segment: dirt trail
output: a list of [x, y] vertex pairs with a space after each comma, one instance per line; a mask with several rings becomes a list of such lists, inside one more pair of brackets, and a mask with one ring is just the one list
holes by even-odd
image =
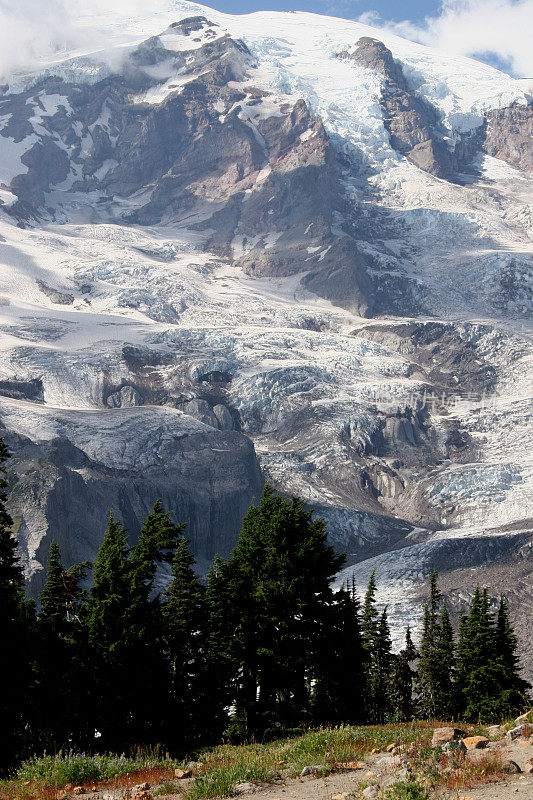
[[[358, 785], [373, 779], [381, 783], [398, 772], [397, 759], [387, 753], [381, 752], [376, 755], [368, 756], [363, 760], [364, 768], [340, 773], [334, 773], [324, 777], [311, 776], [300, 779], [288, 779], [264, 786], [248, 788], [233, 797], [242, 800], [350, 800], [358, 796], [356, 792]], [[533, 800], [533, 773], [524, 773], [527, 762], [533, 758], [533, 737], [528, 740], [521, 739], [511, 743], [506, 739], [490, 743], [488, 750], [473, 751], [473, 755], [468, 757], [477, 758], [490, 751], [501, 754], [502, 762], [512, 759], [523, 772], [515, 774], [507, 774], [503, 780], [454, 792], [442, 790], [433, 796], [438, 800]], [[107, 800], [116, 800], [123, 797], [123, 793], [104, 792], [102, 793], [81, 796], [79, 800], [96, 800], [100, 798]], [[184, 800], [181, 793], [159, 795], [157, 786], [152, 786], [150, 794], [162, 800]], [[190, 781], [183, 781], [184, 786]]]
[[[385, 753], [365, 758], [366, 769], [334, 774], [321, 778], [290, 779], [285, 782], [238, 795], [241, 800], [303, 800], [330, 800], [344, 794], [347, 800], [361, 782], [367, 780], [366, 775], [369, 770], [376, 775], [393, 775], [396, 770], [392, 765], [394, 760]], [[447, 800], [522, 800], [533, 800], [533, 774], [521, 773], [507, 776], [503, 781], [454, 792], [438, 795]], [[523, 741], [510, 743], [504, 740], [490, 744], [490, 749], [501, 754], [503, 760], [512, 759], [523, 771], [529, 759], [533, 758], [533, 739], [525, 743]], [[388, 757], [392, 766], [388, 769], [385, 761]], [[487, 751], [475, 751], [479, 753]], [[180, 797], [176, 795], [175, 800]]]

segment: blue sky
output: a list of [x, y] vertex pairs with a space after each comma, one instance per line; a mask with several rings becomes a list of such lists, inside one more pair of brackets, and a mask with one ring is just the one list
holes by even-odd
[[384, 19], [398, 21], [408, 19], [414, 22], [420, 22], [427, 16], [433, 16], [438, 10], [441, 3], [436, 0], [410, 0], [404, 4], [395, 0], [376, 0], [372, 2], [365, 0], [210, 0], [205, 4], [227, 13], [248, 13], [261, 10], [296, 10], [314, 12], [322, 14], [330, 14], [346, 18], [355, 18], [366, 12], [375, 11]]

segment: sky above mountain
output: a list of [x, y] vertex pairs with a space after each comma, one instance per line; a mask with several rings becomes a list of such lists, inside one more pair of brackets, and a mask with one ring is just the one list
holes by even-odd
[[[394, 0], [212, 0], [207, 5], [227, 13], [238, 14], [259, 11], [306, 11], [360, 21], [450, 53], [477, 58], [507, 72], [515, 77], [533, 78], [533, 49], [530, 44], [533, 27], [533, 0], [411, 0], [402, 4]], [[131, 16], [137, 13], [146, 14], [147, 0], [0, 0], [0, 78], [15, 70], [27, 68], [46, 55], [70, 49], [80, 43], [79, 19], [117, 12]], [[180, 0], [150, 0], [149, 8], [155, 12], [165, 5], [167, 9]], [[90, 29], [84, 21], [83, 44], [89, 46]]]
[[422, 21], [426, 16], [437, 14], [440, 4], [439, 0], [410, 0], [410, 2], [399, 3], [395, 0], [342, 0], [215, 0], [210, 4], [219, 10], [228, 13], [248, 13], [260, 10], [275, 10], [279, 11], [298, 10], [349, 18], [355, 18], [366, 12], [374, 12], [386, 19], [400, 21], [408, 18], [412, 21]]
[[248, 13], [261, 10], [289, 11], [296, 10], [325, 14], [362, 21], [381, 27], [390, 28], [407, 38], [458, 54], [475, 57], [517, 77], [533, 77], [533, 57], [530, 36], [533, 25], [533, 0], [409, 0], [405, 3], [394, 0], [213, 0], [211, 5], [221, 11], [229, 13]]

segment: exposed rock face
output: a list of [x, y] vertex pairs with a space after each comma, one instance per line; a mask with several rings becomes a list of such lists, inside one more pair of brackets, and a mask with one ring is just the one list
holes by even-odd
[[363, 37], [358, 41], [354, 52], [340, 54], [344, 57], [352, 59], [361, 66], [376, 71], [384, 77], [381, 101], [383, 107], [384, 121], [390, 136], [391, 145], [421, 169], [440, 178], [450, 178], [454, 170], [453, 161], [443, 140], [436, 111], [431, 105], [411, 92], [405, 79], [401, 65], [393, 59], [391, 51], [381, 42], [369, 37]]
[[[205, 246], [220, 255], [231, 256], [250, 275], [285, 276], [301, 272], [304, 260], [310, 289], [366, 315], [372, 311], [370, 283], [351, 231], [336, 230], [335, 219], [345, 208], [340, 165], [322, 124], [302, 99], [290, 104], [246, 82], [254, 60], [245, 43], [220, 34], [205, 18], [194, 18], [205, 43], [197, 49], [179, 49], [184, 38], [193, 46], [194, 33], [187, 22], [171, 26], [159, 36], [150, 38], [133, 51], [121, 75], [111, 75], [91, 85], [78, 86], [50, 77], [25, 92], [3, 101], [4, 112], [19, 120], [17, 129], [8, 124], [2, 133], [18, 139], [32, 131], [27, 110], [44, 92], [60, 97], [56, 111], [39, 131], [39, 139], [21, 160], [26, 172], [12, 179], [10, 189], [18, 198], [11, 211], [20, 218], [44, 216], [46, 192], [68, 180], [71, 189], [82, 196], [97, 193], [101, 209], [114, 198], [125, 201], [121, 216], [130, 223], [147, 224], [175, 222], [185, 215], [197, 219], [195, 229], [205, 232]], [[163, 68], [172, 74], [176, 83], [155, 77]], [[56, 291], [54, 302], [68, 302]], [[346, 277], [340, 280], [339, 261]]]
[[122, 387], [119, 391], [111, 393], [106, 400], [106, 405], [110, 408], [117, 408], [132, 407], [142, 405], [143, 399], [139, 391], [134, 387], [127, 385]]
[[514, 104], [505, 108], [493, 110], [487, 113], [483, 149], [487, 154], [500, 159], [519, 169], [529, 172], [533, 172], [533, 102], [526, 105]]
[[219, 432], [177, 412], [163, 409], [115, 411], [89, 415], [67, 413], [51, 418], [44, 409], [40, 414], [28, 409], [26, 418], [22, 421], [12, 407], [3, 407], [4, 437], [14, 454], [10, 471], [10, 508], [25, 558], [32, 596], [36, 596], [43, 583], [42, 567], [51, 539], [59, 544], [67, 564], [92, 558], [103, 536], [106, 512], [111, 509], [123, 519], [133, 543], [142, 522], [158, 498], [172, 511], [176, 520], [187, 522], [187, 537], [202, 569], [216, 554], [227, 555], [234, 544], [242, 517], [253, 499], [258, 499], [262, 490], [262, 479], [252, 443], [238, 432]]

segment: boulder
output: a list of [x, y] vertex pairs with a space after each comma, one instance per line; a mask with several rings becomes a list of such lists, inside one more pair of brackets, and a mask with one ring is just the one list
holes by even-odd
[[225, 405], [221, 404], [218, 404], [213, 407], [213, 412], [219, 424], [219, 428], [222, 430], [233, 430], [235, 427], [234, 421], [231, 413]]
[[522, 771], [518, 764], [514, 760], [510, 759], [506, 759], [502, 764], [502, 768], [505, 773], [512, 774], [517, 774], [522, 772]]
[[187, 768], [183, 769], [177, 768], [174, 770], [174, 774], [175, 778], [180, 779], [178, 780], [189, 778], [192, 776], [192, 769], [187, 767]]
[[524, 723], [508, 731], [506, 735], [511, 741], [518, 738], [523, 735], [524, 731], [525, 731], [527, 726]]
[[533, 758], [531, 758], [526, 764], [524, 768], [524, 772], [529, 774], [533, 773]]
[[447, 753], [456, 752], [462, 752], [464, 753], [468, 751], [462, 740], [458, 741], [457, 740], [453, 740], [448, 742], [442, 747], [442, 751]]
[[337, 765], [337, 769], [340, 770], [346, 771], [363, 769], [366, 765], [362, 762], [358, 761], [351, 761], [347, 762], [343, 762]]
[[486, 748], [489, 742], [489, 738], [482, 736], [474, 736], [470, 737], [467, 737], [462, 740], [465, 747], [469, 750], [482, 749]]
[[259, 787], [257, 785], [250, 782], [240, 782], [234, 788], [234, 792], [236, 796], [242, 794], [256, 791]]
[[362, 795], [365, 800], [373, 800], [378, 797], [379, 791], [378, 787], [374, 786], [370, 786], [363, 789]]
[[519, 726], [525, 724], [529, 722], [533, 723], [533, 711], [531, 710], [519, 716], [515, 721], [515, 726]]
[[437, 747], [442, 746], [451, 741], [458, 740], [465, 736], [465, 731], [451, 727], [442, 727], [444, 728], [434, 729], [431, 745], [433, 747]]
[[488, 733], [490, 738], [500, 738], [505, 736], [505, 729], [500, 725], [493, 725], [488, 728]]
[[139, 391], [134, 387], [130, 385], [123, 385], [121, 389], [109, 395], [106, 400], [106, 405], [110, 408], [126, 408], [137, 407], [143, 404], [143, 399]]
[[300, 774], [300, 777], [313, 776], [318, 776], [324, 774], [326, 771], [326, 767], [323, 765], [308, 765], [303, 768]]

